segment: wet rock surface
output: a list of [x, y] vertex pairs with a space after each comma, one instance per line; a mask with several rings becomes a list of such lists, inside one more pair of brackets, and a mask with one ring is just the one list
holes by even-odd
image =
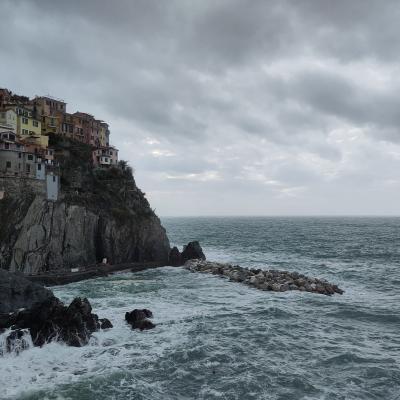
[[258, 289], [266, 291], [283, 292], [291, 290], [296, 290], [304, 292], [309, 292], [326, 295], [343, 294], [343, 290], [336, 285], [328, 282], [326, 280], [308, 277], [302, 274], [295, 272], [276, 270], [265, 270], [253, 268], [250, 269], [232, 265], [213, 262], [209, 262], [202, 260], [190, 260], [185, 263], [184, 268], [192, 272], [208, 273], [227, 278], [232, 281], [239, 282]]
[[125, 315], [125, 320], [131, 325], [132, 329], [146, 330], [155, 328], [156, 325], [151, 322], [148, 318], [152, 318], [153, 316], [152, 312], [150, 310], [146, 309], [135, 309], [131, 312], [127, 312]]
[[34, 346], [40, 346], [52, 341], [61, 341], [70, 346], [80, 347], [88, 343], [92, 333], [98, 330], [112, 327], [111, 321], [104, 319], [99, 320], [98, 316], [92, 313], [92, 308], [89, 302], [86, 298], [75, 298], [69, 306], [65, 306], [61, 301], [54, 297], [52, 297], [40, 303], [29, 309], [9, 314], [4, 314], [0, 315], [0, 329], [12, 329], [6, 338], [7, 348], [12, 348], [16, 342], [22, 338], [22, 331], [29, 331]]

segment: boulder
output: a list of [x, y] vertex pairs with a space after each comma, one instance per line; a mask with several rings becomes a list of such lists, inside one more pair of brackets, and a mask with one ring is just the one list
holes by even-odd
[[30, 347], [30, 341], [29, 332], [26, 330], [17, 329], [12, 331], [7, 336], [5, 340], [5, 346], [4, 351], [8, 353], [13, 353], [17, 355], [22, 351]]
[[[19, 330], [28, 329], [32, 338], [33, 345], [38, 346], [42, 346], [46, 343], [53, 341], [62, 341], [68, 345], [78, 347], [87, 344], [91, 334], [99, 329], [101, 325], [97, 315], [92, 313], [92, 307], [87, 299], [75, 298], [67, 308], [58, 298], [51, 297], [29, 309], [14, 313], [9, 315], [8, 320], [3, 316], [0, 320], [3, 325], [0, 328], [12, 328], [16, 332]], [[16, 333], [13, 335], [20, 335]]]
[[132, 329], [135, 329], [146, 330], [155, 328], [155, 324], [154, 324], [149, 320], [146, 318], [152, 318], [153, 316], [152, 312], [150, 310], [146, 309], [134, 309], [134, 310], [125, 314], [125, 320], [131, 325]]
[[186, 261], [193, 259], [197, 259], [206, 260], [206, 258], [198, 241], [191, 241], [193, 242], [189, 242], [185, 247], [184, 245], [183, 251], [181, 255], [181, 260], [183, 265]]
[[113, 326], [111, 322], [106, 318], [102, 318], [104, 319], [99, 319], [100, 327], [102, 329], [108, 329], [113, 328]]
[[31, 282], [21, 274], [17, 273], [12, 273], [2, 269], [0, 269], [0, 313], [7, 313], [14, 312], [22, 308], [29, 308], [48, 299], [54, 299], [53, 293], [49, 290], [38, 284]]

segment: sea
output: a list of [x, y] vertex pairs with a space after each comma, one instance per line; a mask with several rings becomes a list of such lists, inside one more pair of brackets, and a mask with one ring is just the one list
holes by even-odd
[[[192, 240], [199, 240], [208, 259], [251, 267], [295, 271], [335, 283], [346, 292], [342, 295], [327, 296], [295, 291], [280, 293], [262, 291], [212, 275], [191, 273], [181, 268], [166, 267], [135, 273], [122, 273], [54, 288], [54, 293], [67, 303], [77, 295], [89, 298], [95, 313], [112, 321], [114, 328], [94, 334], [88, 346], [78, 348], [52, 343], [0, 358], [0, 399], [47, 400], [109, 400], [267, 399], [276, 400], [354, 400], [359, 399], [400, 400], [400, 218], [362, 217], [187, 217], [162, 219], [172, 245], [180, 246]], [[124, 322], [124, 313], [135, 308], [147, 308], [153, 311], [156, 329], [147, 331], [134, 331]]]

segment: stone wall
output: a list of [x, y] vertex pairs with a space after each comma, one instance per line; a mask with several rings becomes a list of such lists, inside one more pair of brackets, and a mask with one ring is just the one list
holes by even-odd
[[10, 177], [4, 176], [0, 176], [0, 192], [4, 192], [4, 196], [12, 195], [17, 196], [22, 195], [26, 193], [31, 193], [46, 196], [46, 183], [44, 180], [40, 180], [29, 178]]

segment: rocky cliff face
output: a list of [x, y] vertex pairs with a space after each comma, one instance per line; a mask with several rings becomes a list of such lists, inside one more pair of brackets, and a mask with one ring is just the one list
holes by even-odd
[[57, 202], [47, 201], [42, 195], [26, 192], [19, 196], [14, 194], [0, 201], [0, 267], [14, 271], [33, 273], [93, 264], [107, 258], [110, 263], [117, 263], [139, 261], [158, 261], [167, 263], [170, 247], [166, 232], [141, 191], [137, 187], [129, 167], [113, 168], [106, 170], [93, 170], [90, 164], [91, 150], [87, 146], [67, 141], [58, 141], [52, 145], [57, 149], [58, 158], [61, 162], [61, 194]]

